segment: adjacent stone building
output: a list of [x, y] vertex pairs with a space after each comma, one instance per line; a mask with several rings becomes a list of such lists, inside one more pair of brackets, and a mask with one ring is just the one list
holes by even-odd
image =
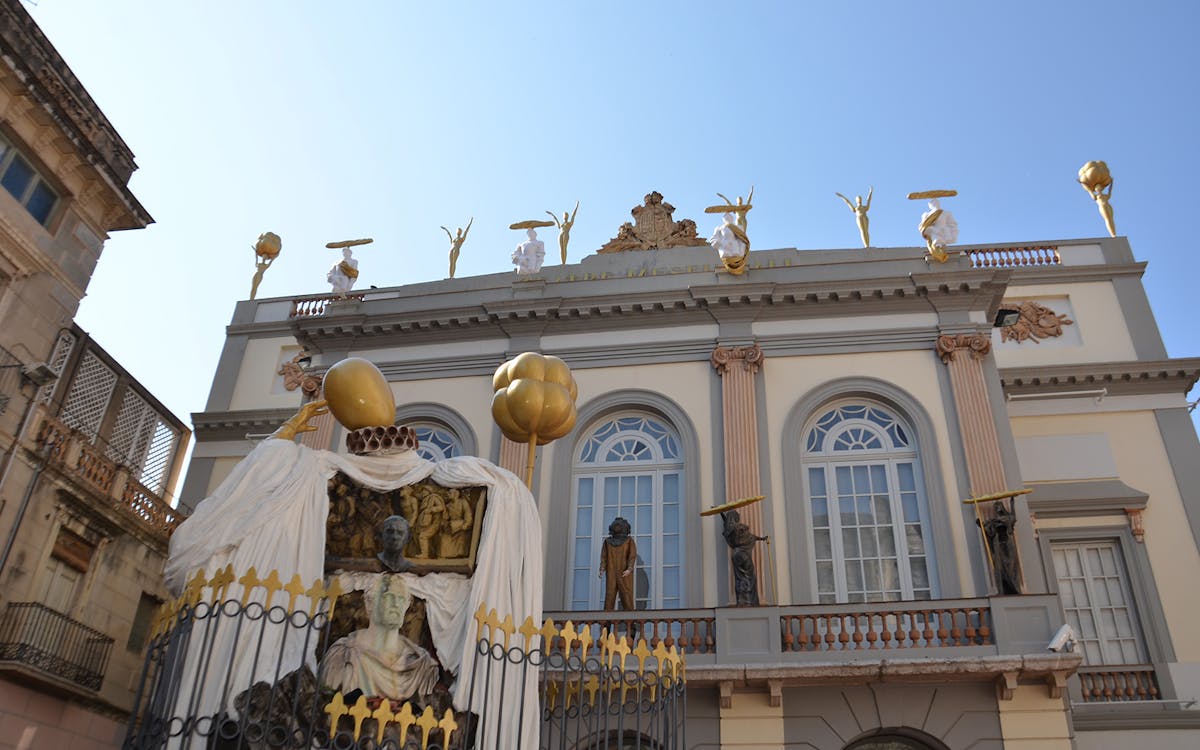
[[[526, 449], [503, 438], [490, 417], [491, 377], [498, 364], [525, 350], [559, 355], [571, 366], [580, 389], [574, 432], [538, 452], [533, 488], [544, 527], [547, 615], [584, 624], [638, 619], [642, 634], [681, 643], [688, 653], [688, 747], [946, 748], [1193, 747], [1200, 741], [1200, 647], [1191, 636], [1200, 615], [1193, 584], [1200, 571], [1200, 450], [1184, 397], [1200, 375], [1200, 358], [1168, 358], [1140, 281], [1144, 269], [1123, 237], [961, 247], [946, 264], [927, 263], [920, 248], [754, 251], [742, 276], [725, 273], [709, 247], [675, 246], [666, 237], [660, 246], [589, 255], [580, 264], [547, 266], [531, 277], [505, 273], [375, 289], [351, 300], [314, 295], [238, 303], [205, 411], [192, 415], [198, 440], [181, 498], [186, 507], [210, 493], [260, 438], [297, 410], [307, 379], [347, 356], [367, 357], [382, 369], [396, 394], [398, 421], [416, 429], [427, 458], [479, 454], [522, 474]], [[743, 519], [771, 541], [756, 548], [762, 607], [733, 608], [729, 556], [717, 520], [698, 513], [728, 500], [756, 495], [767, 499], [743, 509]], [[617, 514], [630, 519], [640, 555], [633, 614], [602, 612], [603, 582], [596, 576], [599, 544]], [[329, 420], [305, 442], [344, 452], [344, 432]], [[1073, 626], [1077, 648], [1049, 648], [1064, 622]], [[964, 504], [964, 499], [998, 494], [1002, 503]]]
[[190, 431], [72, 321], [110, 231], [143, 228], [153, 220], [127, 187], [135, 166], [132, 153], [18, 0], [0, 3], [0, 290], [0, 570], [0, 747], [119, 747], [141, 663], [147, 624], [163, 594], [161, 576], [168, 534], [178, 520], [167, 491], [176, 479]]

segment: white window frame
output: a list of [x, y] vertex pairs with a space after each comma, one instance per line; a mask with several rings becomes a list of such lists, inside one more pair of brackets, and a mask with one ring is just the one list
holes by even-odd
[[[930, 517], [916, 435], [912, 426], [891, 408], [867, 399], [843, 399], [823, 406], [809, 419], [801, 433], [801, 473], [804, 491], [805, 516], [808, 520], [810, 582], [818, 603], [850, 603], [847, 576], [847, 561], [843, 540], [837, 481], [837, 468], [867, 467], [883, 465], [888, 491], [891, 525], [899, 585], [899, 599], [882, 598], [887, 592], [867, 592], [865, 569], [861, 595], [866, 602], [916, 600], [905, 528], [906, 524], [898, 472], [900, 464], [911, 465], [918, 520], [923, 544], [929, 599], [939, 599], [940, 591]], [[834, 583], [834, 593], [821, 592], [818, 571], [816, 529], [813, 517], [813, 491], [810, 474], [813, 469], [822, 470], [825, 481], [825, 495]], [[880, 425], [865, 418], [854, 417], [841, 420], [822, 438], [816, 452], [808, 451], [809, 436], [817, 423], [836, 410], [857, 406], [879, 410], [894, 420], [905, 433], [908, 447], [898, 447]], [[885, 447], [835, 451], [830, 447], [836, 438], [853, 428], [865, 428], [879, 438]], [[892, 559], [883, 556], [877, 545], [874, 560]], [[861, 548], [855, 560], [867, 560]], [[874, 528], [884, 528], [877, 523]]]
[[[603, 604], [605, 581], [597, 576], [600, 546], [608, 533], [609, 519], [605, 517], [604, 485], [605, 479], [651, 477], [651, 530], [640, 529], [636, 518], [624, 515], [633, 527], [632, 536], [639, 545], [639, 557], [648, 552], [651, 558], [649, 566], [638, 563], [634, 571], [635, 581], [634, 592], [636, 609], [686, 608], [686, 545], [684, 507], [686, 488], [685, 466], [686, 460], [678, 431], [664, 418], [645, 412], [628, 411], [608, 415], [592, 424], [575, 447], [571, 485], [571, 513], [568, 546], [567, 607], [572, 610], [600, 610]], [[674, 474], [678, 483], [677, 511], [678, 515], [679, 561], [678, 601], [664, 605], [663, 590], [664, 506], [664, 478]], [[619, 430], [602, 441], [595, 453], [598, 459], [586, 462], [582, 459], [583, 451], [595, 433], [612, 422], [629, 418], [648, 419], [665, 429], [674, 442], [678, 458], [665, 458], [657, 439], [643, 432]], [[640, 435], [653, 454], [649, 461], [608, 461], [603, 458], [619, 441]], [[579, 488], [581, 479], [593, 479], [591, 530], [579, 531]], [[575, 594], [576, 571], [587, 571], [588, 590], [587, 603], [581, 607], [575, 603], [583, 598]], [[581, 567], [576, 562], [577, 542], [581, 535], [590, 539], [590, 554]], [[649, 591], [641, 597], [638, 582], [645, 579]], [[644, 541], [648, 536], [651, 548], [646, 551]], [[617, 515], [623, 514], [618, 505]]]
[[[1084, 539], [1054, 539], [1049, 542], [1051, 570], [1067, 622], [1072, 625], [1080, 645], [1076, 648], [1083, 656], [1085, 666], [1119, 666], [1151, 663], [1150, 651], [1133, 588], [1130, 568], [1121, 539], [1098, 536]], [[1099, 627], [1105, 607], [1097, 593], [1097, 571], [1089, 570], [1087, 556], [1081, 553], [1084, 590], [1088, 598], [1088, 607], [1096, 626], [1095, 637], [1088, 637], [1087, 629], [1083, 627], [1077, 617], [1072, 617], [1072, 611], [1080, 607], [1067, 607], [1067, 598], [1063, 590], [1063, 575], [1069, 571], [1060, 571], [1056, 557], [1058, 550], [1071, 548], [1083, 552], [1090, 548], [1094, 549], [1103, 547], [1111, 550], [1117, 568], [1119, 587], [1129, 624], [1129, 634], [1111, 639], [1103, 637]], [[1117, 643], [1122, 640], [1130, 641], [1135, 652], [1133, 660], [1120, 656], [1113, 656], [1124, 652]], [[1095, 644], [1095, 650], [1088, 647], [1091, 642]]]

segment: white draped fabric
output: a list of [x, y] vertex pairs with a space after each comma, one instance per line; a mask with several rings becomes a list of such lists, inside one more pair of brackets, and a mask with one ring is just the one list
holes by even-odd
[[[238, 577], [254, 566], [260, 577], [275, 569], [284, 583], [297, 573], [306, 586], [324, 575], [324, 542], [328, 510], [327, 481], [338, 470], [360, 484], [384, 492], [429, 478], [443, 486], [487, 486], [487, 503], [473, 576], [449, 574], [404, 575], [413, 593], [426, 599], [430, 632], [444, 667], [459, 674], [453, 693], [455, 705], [498, 717], [525, 716], [521, 747], [537, 747], [536, 669], [526, 674], [524, 689], [491, 694], [483, 706], [485, 675], [481, 668], [474, 681], [474, 696], [468, 695], [476, 642], [474, 614], [482, 604], [520, 625], [528, 616], [541, 623], [543, 568], [540, 522], [533, 497], [516, 475], [479, 458], [459, 456], [433, 464], [411, 451], [380, 457], [348, 456], [310, 449], [287, 440], [269, 439], [257, 446], [173, 534], [165, 573], [168, 585], [177, 595], [197, 569], [209, 575], [229, 564]], [[227, 695], [224, 680], [208, 674], [200, 695], [193, 695], [191, 686], [197, 668], [198, 635], [194, 635], [175, 704], [194, 716], [213, 715], [223, 708], [233, 714], [233, 696], [260, 679], [269, 682], [305, 664], [315, 671], [315, 643], [284, 635], [285, 628], [267, 628], [262, 639], [262, 658], [256, 660], [231, 626], [203, 633], [210, 644], [206, 662], [218, 666], [234, 661]], [[485, 738], [487, 747], [516, 748], [517, 721], [507, 721], [506, 736]], [[241, 586], [232, 584], [226, 598], [241, 599]], [[309, 602], [302, 596], [296, 608], [307, 610]], [[510, 673], [506, 683], [513, 687], [517, 678]], [[498, 672], [491, 678], [494, 686], [501, 677]]]

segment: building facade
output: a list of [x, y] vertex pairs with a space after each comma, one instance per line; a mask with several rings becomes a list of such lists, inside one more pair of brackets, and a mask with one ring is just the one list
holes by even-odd
[[178, 519], [166, 491], [176, 479], [190, 431], [72, 321], [110, 231], [143, 228], [153, 220], [127, 187], [135, 167], [133, 154], [18, 1], [0, 2], [0, 281], [0, 548], [0, 747], [118, 747], [133, 699], [149, 619], [164, 594], [161, 577], [168, 533]]
[[[526, 449], [503, 438], [491, 419], [491, 376], [499, 364], [524, 350], [555, 354], [570, 364], [579, 387], [578, 422], [572, 434], [538, 450], [533, 489], [543, 523], [547, 616], [583, 623], [637, 622], [640, 633], [682, 645], [688, 658], [688, 746], [861, 748], [1072, 747], [1193, 747], [1200, 738], [1200, 649], [1189, 637], [1198, 615], [1192, 581], [1200, 570], [1200, 450], [1184, 396], [1200, 376], [1200, 360], [1167, 357], [1140, 281], [1144, 268], [1123, 238], [962, 247], [946, 264], [929, 264], [918, 248], [753, 251], [744, 276], [725, 273], [706, 246], [603, 253], [525, 277], [508, 273], [376, 289], [351, 299], [315, 296], [238, 303], [205, 412], [192, 415], [198, 440], [181, 496], [185, 507], [208, 495], [260, 438], [296, 411], [307, 379], [349, 355], [375, 361], [394, 388], [399, 422], [416, 428], [426, 457], [479, 454], [522, 475]], [[742, 509], [742, 519], [768, 540], [755, 547], [761, 607], [734, 607], [729, 557], [719, 521], [701, 510], [756, 494], [766, 499]], [[602, 612], [603, 581], [597, 577], [599, 545], [617, 515], [630, 519], [639, 553], [634, 612]], [[344, 451], [344, 432], [330, 420], [304, 440], [315, 447]], [[1050, 649], [1062, 624], [1072, 625], [1077, 647]], [[298, 367], [304, 349], [314, 358], [308, 372]], [[994, 494], [1001, 504], [962, 501]]]

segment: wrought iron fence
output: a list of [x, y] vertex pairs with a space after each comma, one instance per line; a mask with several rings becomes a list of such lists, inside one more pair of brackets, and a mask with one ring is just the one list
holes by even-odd
[[345, 750], [474, 750], [585, 747], [682, 749], [686, 701], [683, 658], [680, 650], [603, 630], [597, 638], [590, 628], [559, 627], [549, 620], [539, 626], [529, 619], [519, 628], [481, 607], [475, 614], [476, 646], [450, 687], [404, 701], [336, 691], [309, 667], [313, 653], [329, 641], [341, 593], [336, 577], [327, 589], [321, 580], [306, 589], [297, 576], [284, 586], [275, 572], [260, 580], [252, 570], [237, 580], [228, 567], [207, 580], [198, 573], [178, 600], [165, 605], [156, 618], [124, 748], [141, 750], [152, 748], [331, 748]]
[[112, 638], [37, 602], [9, 602], [0, 625], [0, 660], [24, 664], [97, 692], [102, 684], [113, 642]]

